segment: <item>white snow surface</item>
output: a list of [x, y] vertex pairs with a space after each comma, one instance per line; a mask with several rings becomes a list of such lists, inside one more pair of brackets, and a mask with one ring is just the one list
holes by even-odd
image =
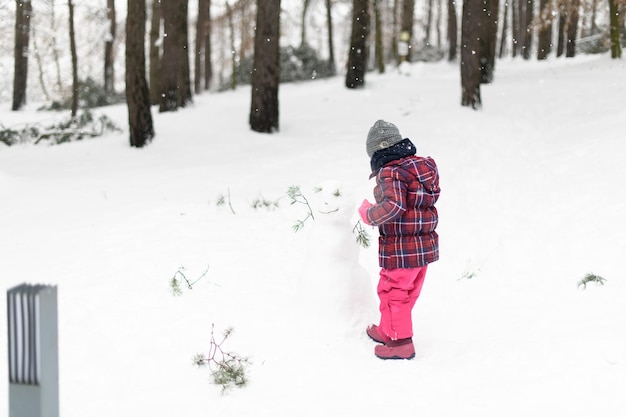
[[[610, 416], [626, 416], [626, 219], [626, 74], [624, 61], [603, 55], [535, 62], [498, 60], [494, 84], [481, 86], [484, 108], [478, 112], [460, 106], [459, 64], [413, 64], [401, 74], [391, 67], [385, 74], [368, 73], [363, 90], [345, 89], [342, 77], [280, 86], [280, 132], [271, 135], [252, 132], [247, 124], [251, 89], [195, 96], [193, 105], [172, 114], [152, 113], [157, 136], [146, 149], [129, 147], [125, 106], [99, 109], [123, 127], [125, 132], [58, 146], [34, 145], [0, 146], [0, 283], [4, 291], [24, 282], [58, 285], [61, 416], [65, 417], [328, 416]], [[419, 154], [433, 156], [440, 169], [442, 194], [438, 204], [441, 259], [429, 267], [422, 295], [413, 311], [416, 357], [409, 361], [381, 361], [373, 355], [374, 344], [364, 333], [365, 324], [377, 321], [377, 229], [367, 228], [373, 243], [367, 250], [356, 245], [352, 229], [358, 218], [356, 208], [363, 198], [373, 199], [365, 141], [368, 129], [379, 117], [392, 122], [416, 144]], [[212, 324], [218, 338], [229, 326], [235, 330], [222, 347], [249, 358], [247, 385], [224, 392], [211, 382], [209, 370], [192, 365], [192, 356], [209, 350]], [[3, 126], [46, 120], [59, 116], [36, 112], [36, 103], [15, 114], [5, 102], [0, 112]], [[315, 214], [298, 233], [291, 226], [306, 217], [306, 204], [290, 204], [285, 192], [291, 185], [299, 186]], [[169, 281], [180, 268], [190, 280], [207, 274], [178, 297], [171, 294]], [[0, 371], [6, 375], [7, 333], [5, 314], [0, 322]], [[8, 415], [8, 377], [0, 377], [0, 415]], [[588, 272], [606, 278], [605, 285], [577, 286]], [[258, 201], [277, 202], [278, 208], [252, 207]], [[0, 311], [6, 312], [6, 297], [1, 296]]]

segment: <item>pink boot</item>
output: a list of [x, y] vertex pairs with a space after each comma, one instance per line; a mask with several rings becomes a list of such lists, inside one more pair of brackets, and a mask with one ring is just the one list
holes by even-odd
[[411, 359], [415, 357], [415, 349], [411, 338], [405, 338], [407, 339], [390, 340], [384, 345], [379, 345], [375, 347], [375, 355], [381, 359]]
[[368, 326], [366, 330], [367, 335], [374, 341], [378, 343], [387, 344], [391, 339], [386, 335], [380, 332], [379, 333], [378, 326], [373, 324], [369, 326]]

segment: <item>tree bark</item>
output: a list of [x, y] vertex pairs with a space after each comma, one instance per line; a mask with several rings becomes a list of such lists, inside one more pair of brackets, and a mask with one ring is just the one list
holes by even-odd
[[71, 118], [77, 116], [79, 88], [77, 55], [74, 25], [74, 6], [72, 0], [68, 0], [69, 16], [69, 30], [70, 44], [72, 68], [72, 89], [71, 112]]
[[448, 53], [448, 61], [452, 61], [456, 60], [457, 54], [457, 50], [458, 28], [456, 10], [456, 0], [448, 0], [448, 24], [447, 37], [449, 46]]
[[207, 11], [204, 46], [205, 50], [204, 71], [204, 89], [207, 90], [210, 88], [213, 76], [213, 71], [211, 55], [212, 55], [212, 33], [211, 10], [211, 0], [207, 0]]
[[14, 55], [14, 75], [12, 111], [20, 110], [26, 103], [26, 96], [28, 64], [30, 33], [30, 21], [32, 13], [32, 4], [30, 0], [16, 0], [15, 42]]
[[175, 111], [180, 107], [185, 107], [187, 103], [191, 102], [191, 85], [189, 71], [189, 60], [187, 34], [188, 0], [168, 0], [161, 3], [164, 25], [163, 55], [161, 61], [160, 82], [161, 92], [159, 112]]
[[362, 87], [365, 82], [365, 74], [367, 70], [367, 41], [369, 33], [369, 7], [368, 0], [353, 0], [353, 6], [351, 40], [349, 53], [345, 83], [346, 87], [351, 89]]
[[614, 59], [621, 58], [622, 53], [620, 41], [620, 14], [618, 4], [618, 0], [609, 0], [610, 24], [610, 41], [611, 57]]
[[384, 73], [385, 71], [384, 57], [383, 44], [382, 40], [383, 38], [383, 32], [381, 20], [381, 14], [379, 0], [374, 0], [373, 3], [375, 22], [375, 62], [379, 73]]
[[480, 48], [479, 39], [476, 35], [479, 31], [479, 16], [481, 12], [480, 7], [482, 6], [479, 1], [471, 0], [464, 0], [462, 12], [461, 46], [461, 64], [460, 62], [461, 74], [462, 98], [461, 102], [462, 106], [469, 106], [475, 109], [481, 108], [480, 84], [481, 72], [478, 52]]
[[107, 0], [107, 19], [109, 22], [109, 30], [108, 35], [105, 41], [104, 66], [104, 89], [106, 93], [114, 93], [114, 43], [116, 35], [116, 19], [115, 0]]
[[508, 26], [507, 20], [509, 5], [509, 1], [505, 0], [505, 5], [503, 13], [503, 23], [501, 33], [499, 52], [498, 56], [501, 60], [504, 57], [506, 41]]
[[498, 0], [465, 0], [463, 4], [461, 51], [461, 66], [462, 106], [471, 106], [474, 110], [482, 106], [480, 92], [480, 84], [492, 82], [495, 65], [495, 53], [497, 33], [498, 5]]
[[206, 46], [206, 42], [209, 25], [208, 16], [209, 18], [209, 8], [210, 0], [198, 0], [198, 13], [196, 25], [195, 51], [194, 68], [195, 66], [194, 77], [194, 90], [197, 95], [202, 91], [202, 80], [204, 79], [203, 74], [205, 67], [203, 63], [205, 59], [210, 59], [210, 55], [207, 55]]
[[257, 0], [257, 11], [253, 68], [252, 75], [252, 90], [251, 107], [249, 120], [250, 126], [253, 131], [264, 133], [273, 133], [279, 129], [279, 106], [278, 95], [280, 75], [279, 47], [280, 29], [280, 0]]
[[146, 0], [128, 0], [126, 30], [126, 69], [125, 73], [126, 89], [129, 123], [130, 146], [142, 148], [154, 138], [154, 130], [150, 107], [150, 97], [146, 77], [144, 40], [145, 34]]
[[549, 0], [540, 0], [540, 16], [542, 21], [538, 28], [537, 60], [545, 60], [551, 51], [552, 41], [552, 21], [551, 16], [547, 16], [547, 8], [549, 5]]
[[400, 27], [401, 33], [406, 33], [408, 37], [409, 52], [406, 58], [408, 62], [411, 62], [411, 58], [413, 35], [413, 28], [414, 10], [415, 0], [403, 0], [402, 6]]
[[574, 57], [576, 53], [576, 42], [579, 16], [580, 0], [572, 0], [571, 2], [570, 9], [568, 15], [567, 35], [566, 50], [566, 57]]
[[523, 24], [523, 37], [522, 54], [523, 58], [527, 60], [531, 58], [531, 54], [533, 35], [533, 29], [534, 7], [534, 0], [521, 0], [525, 2], [524, 12], [522, 20]]
[[151, 9], [151, 16], [149, 38], [149, 81], [150, 101], [152, 105], [156, 105], [160, 104], [160, 95], [161, 91], [160, 86], [160, 55], [161, 49], [159, 45], [161, 20], [161, 0], [152, 0]]
[[328, 35], [329, 60], [328, 64], [329, 66], [329, 71], [332, 76], [336, 73], [336, 67], [334, 53], [333, 28], [332, 11], [331, 0], [325, 0], [326, 2], [327, 25]]

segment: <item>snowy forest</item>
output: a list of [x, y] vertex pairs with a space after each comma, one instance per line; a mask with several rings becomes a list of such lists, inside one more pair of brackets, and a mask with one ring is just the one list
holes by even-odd
[[[48, 108], [69, 108], [74, 118], [79, 107], [91, 107], [128, 100], [131, 144], [140, 147], [154, 136], [149, 113], [149, 106], [158, 105], [158, 112], [174, 111], [192, 101], [194, 94], [232, 89], [243, 83], [254, 83], [249, 124], [253, 130], [271, 133], [279, 128], [278, 84], [282, 82], [320, 78], [345, 73], [347, 88], [358, 88], [366, 82], [366, 74], [371, 71], [382, 73], [405, 62], [458, 61], [461, 73], [460, 104], [476, 109], [481, 107], [480, 84], [495, 82], [496, 60], [515, 56], [522, 60], [544, 60], [550, 56], [570, 58], [577, 54], [610, 52], [613, 58], [620, 58], [624, 30], [624, 0], [545, 0], [479, 1], [347, 0], [226, 1], [190, 0], [116, 1], [5, 0], [0, 5], [3, 48], [0, 52], [0, 66], [5, 76], [0, 87], [0, 101], [12, 100], [12, 110], [18, 110], [28, 101], [44, 102]], [[263, 42], [256, 34], [255, 28], [267, 39]]]
[[[68, 417], [238, 417], [327, 416], [526, 417], [530, 416], [621, 417], [626, 416], [626, 223], [626, 185], [624, 7], [623, 0], [466, 0], [211, 0], [0, 0], [0, 256], [0, 283], [7, 294], [28, 284], [56, 289], [58, 350], [39, 349], [57, 360], [56, 389], [47, 392], [49, 415]], [[440, 258], [429, 264], [423, 290], [412, 311], [414, 357], [409, 360], [381, 360], [365, 329], [380, 322], [378, 228], [363, 224], [356, 209], [362, 201], [376, 199], [367, 132], [379, 118], [393, 123], [415, 146], [416, 154], [436, 160], [442, 191], [437, 203]], [[27, 303], [3, 295], [0, 306], [0, 360], [9, 366], [0, 365], [0, 417], [13, 417], [14, 404], [39, 405], [18, 395], [26, 367], [15, 314]]]

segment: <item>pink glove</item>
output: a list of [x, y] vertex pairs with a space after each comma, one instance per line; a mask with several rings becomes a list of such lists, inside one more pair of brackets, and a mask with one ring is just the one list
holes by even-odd
[[371, 225], [371, 223], [368, 219], [367, 214], [368, 209], [373, 205], [366, 199], [365, 198], [358, 209], [358, 211], [363, 222], [368, 225]]

